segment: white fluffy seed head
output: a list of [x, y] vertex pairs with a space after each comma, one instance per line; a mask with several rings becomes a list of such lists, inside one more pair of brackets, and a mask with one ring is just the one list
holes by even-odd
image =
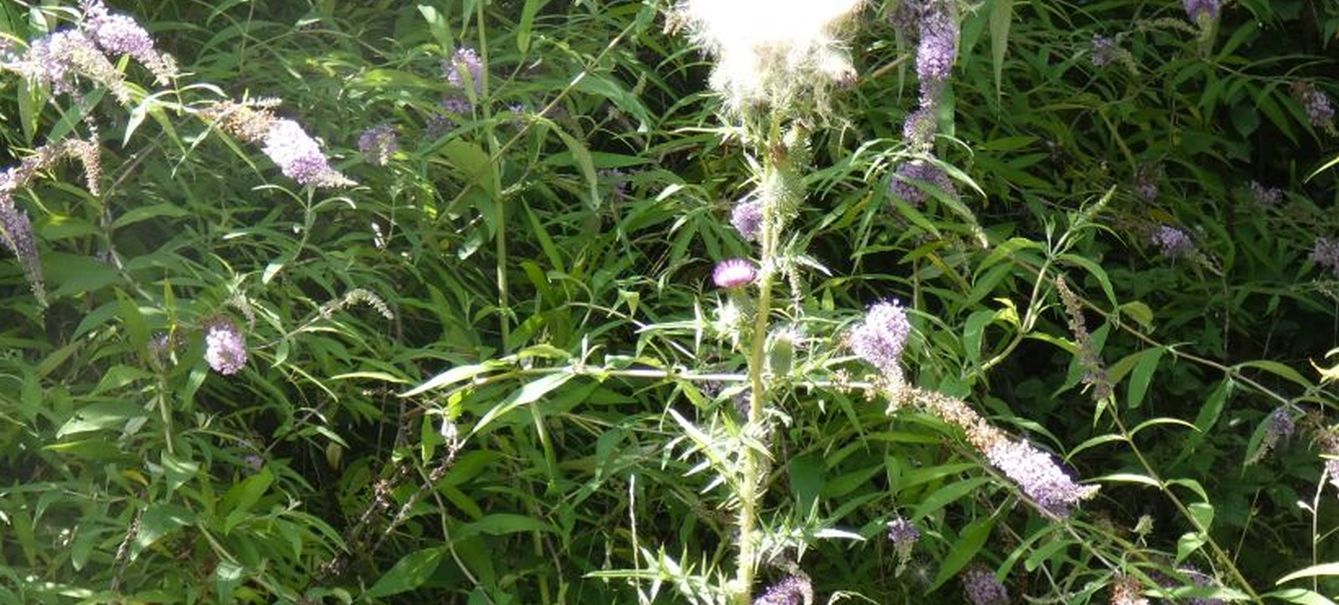
[[820, 104], [827, 89], [836, 84], [849, 85], [856, 77], [844, 44], [844, 31], [865, 0], [683, 0], [678, 6], [679, 15], [690, 27], [694, 41], [718, 60], [711, 79], [711, 86], [724, 95], [727, 108], [736, 111], [759, 105], [786, 108], [806, 92], [813, 93]]

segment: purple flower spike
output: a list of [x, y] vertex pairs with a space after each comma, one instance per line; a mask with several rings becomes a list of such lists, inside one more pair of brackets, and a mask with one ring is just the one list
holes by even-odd
[[1191, 256], [1195, 251], [1195, 245], [1186, 231], [1178, 228], [1166, 225], [1160, 225], [1150, 237], [1152, 242], [1160, 248], [1163, 255], [1172, 258], [1181, 258]]
[[890, 193], [914, 207], [920, 207], [932, 196], [926, 189], [936, 190], [950, 197], [956, 197], [957, 193], [952, 181], [944, 170], [938, 166], [925, 160], [915, 160], [898, 165], [889, 186]]
[[483, 66], [481, 58], [473, 48], [463, 47], [456, 50], [451, 59], [443, 63], [443, 71], [448, 82], [452, 87], [463, 90], [468, 86], [464, 78], [468, 75], [469, 83], [477, 96], [482, 94], [483, 86]]
[[748, 260], [735, 258], [722, 261], [717, 264], [713, 272], [713, 281], [717, 287], [728, 289], [740, 288], [751, 284], [756, 279], [757, 271], [754, 265]]
[[963, 579], [965, 596], [974, 605], [1009, 605], [1009, 596], [1006, 588], [996, 577], [994, 573], [982, 567], [974, 567], [966, 572]]
[[892, 543], [898, 559], [898, 565], [895, 575], [900, 575], [905, 569], [909, 561], [914, 547], [920, 538], [920, 531], [908, 520], [900, 516], [890, 521], [887, 525], [889, 539]]
[[389, 163], [391, 157], [398, 149], [398, 138], [393, 128], [387, 124], [382, 124], [366, 130], [360, 135], [357, 142], [360, 151], [373, 165], [384, 166]]
[[1191, 21], [1202, 27], [1206, 27], [1208, 24], [1217, 19], [1221, 8], [1221, 0], [1183, 0], [1183, 6], [1188, 17]]
[[245, 365], [248, 357], [246, 348], [245, 339], [236, 325], [232, 321], [224, 319], [213, 322], [207, 329], [205, 338], [206, 342], [205, 358], [209, 365], [218, 373], [227, 376], [236, 375]]
[[747, 240], [757, 240], [759, 236], [763, 219], [761, 201], [754, 199], [747, 198], [737, 203], [732, 210], [730, 220], [733, 227]]
[[792, 575], [787, 577], [768, 588], [763, 594], [753, 601], [753, 605], [805, 605], [813, 601], [813, 591], [811, 583], [807, 578]]
[[1040, 450], [1025, 442], [1002, 439], [985, 452], [989, 462], [1017, 484], [1023, 492], [1045, 511], [1062, 518], [1068, 516], [1071, 507], [1080, 501], [1092, 497], [1098, 490], [1098, 486], [1080, 486], [1060, 467], [1049, 453]]
[[855, 354], [893, 378], [901, 378], [900, 359], [911, 330], [911, 326], [904, 309], [897, 301], [877, 303], [870, 308], [863, 322], [851, 331], [849, 340], [851, 349]]
[[1309, 259], [1319, 265], [1328, 269], [1339, 279], [1339, 240], [1322, 237], [1320, 237], [1315, 240], [1312, 251], [1309, 256]]
[[959, 35], [960, 31], [958, 22], [950, 10], [940, 8], [926, 11], [919, 24], [920, 41], [917, 52], [916, 63], [917, 75], [923, 83], [932, 82], [938, 84], [947, 80], [950, 74], [957, 55]]

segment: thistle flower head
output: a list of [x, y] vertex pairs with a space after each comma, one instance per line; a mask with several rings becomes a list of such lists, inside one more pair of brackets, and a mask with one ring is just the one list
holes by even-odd
[[206, 345], [205, 358], [210, 367], [220, 374], [228, 376], [238, 373], [245, 365], [247, 361], [247, 353], [245, 339], [236, 324], [229, 319], [221, 318], [210, 322], [206, 329], [205, 339]]
[[969, 569], [964, 575], [963, 580], [965, 596], [973, 605], [1008, 605], [1009, 601], [1008, 591], [1002, 583], [996, 578], [995, 574], [984, 568], [979, 566]]
[[1095, 495], [1098, 490], [1098, 486], [1080, 486], [1064, 471], [1049, 453], [1042, 451], [1023, 441], [1000, 439], [984, 453], [990, 463], [1017, 484], [1024, 493], [1046, 512], [1061, 518], [1068, 516], [1072, 506]]
[[1150, 242], [1159, 247], [1162, 254], [1170, 258], [1181, 258], [1193, 255], [1196, 248], [1193, 241], [1185, 230], [1167, 225], [1159, 225], [1150, 236]]
[[382, 124], [363, 131], [360, 135], [357, 142], [360, 151], [373, 165], [384, 166], [389, 163], [391, 157], [398, 149], [398, 138], [393, 128], [387, 124]]
[[749, 285], [756, 279], [757, 271], [752, 262], [744, 259], [735, 258], [722, 261], [715, 266], [713, 273], [713, 281], [717, 287], [728, 289], [740, 288]]
[[811, 92], [821, 98], [826, 89], [854, 78], [854, 70], [844, 47], [842, 30], [863, 4], [863, 0], [832, 0], [821, 2], [802, 0], [682, 0], [677, 7], [677, 16], [689, 25], [694, 41], [718, 60], [711, 79], [711, 87], [724, 94], [728, 109], [736, 110], [765, 105], [780, 108], [789, 107], [802, 93]]
[[896, 381], [900, 381], [902, 374], [900, 359], [911, 331], [911, 326], [905, 311], [898, 301], [876, 303], [870, 307], [863, 321], [852, 330], [849, 337], [850, 347], [855, 354], [880, 370], [886, 376]]
[[796, 575], [791, 575], [770, 586], [763, 594], [753, 601], [753, 605], [810, 605], [814, 599], [813, 590], [810, 580], [804, 577]]
[[739, 233], [742, 237], [748, 240], [757, 240], [760, 234], [763, 218], [762, 202], [755, 198], [750, 197], [741, 200], [734, 206], [731, 212], [730, 223]]
[[311, 185], [324, 188], [349, 186], [355, 183], [330, 166], [317, 141], [308, 135], [297, 122], [286, 119], [276, 119], [270, 125], [264, 137], [264, 145], [262, 150], [280, 169], [283, 174], [303, 185]]

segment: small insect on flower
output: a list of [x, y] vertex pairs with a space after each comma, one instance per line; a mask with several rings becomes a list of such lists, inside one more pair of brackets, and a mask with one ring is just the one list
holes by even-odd
[[717, 264], [713, 272], [713, 280], [716, 286], [725, 289], [732, 289], [744, 287], [753, 283], [757, 276], [757, 271], [752, 262], [744, 259], [735, 258], [722, 261]]

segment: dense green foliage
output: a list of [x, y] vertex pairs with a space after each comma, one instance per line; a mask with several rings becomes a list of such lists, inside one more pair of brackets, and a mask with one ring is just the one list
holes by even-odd
[[[969, 570], [993, 571], [1016, 602], [1118, 603], [1132, 591], [1176, 603], [1229, 599], [1319, 604], [1339, 596], [1338, 483], [1325, 458], [1337, 455], [1339, 304], [1339, 219], [1339, 134], [1307, 113], [1321, 95], [1339, 95], [1339, 5], [1329, 0], [1238, 0], [1196, 23], [1176, 0], [954, 3], [962, 35], [928, 151], [903, 141], [903, 121], [918, 105], [915, 34], [894, 26], [897, 1], [866, 3], [850, 34], [855, 81], [833, 89], [821, 108], [763, 118], [727, 111], [709, 85], [712, 64], [665, 1], [113, 1], [112, 12], [135, 16], [180, 66], [174, 79], [158, 81], [140, 58], [110, 56], [128, 89], [82, 74], [72, 94], [17, 67], [35, 40], [82, 23], [78, 2], [6, 0], [0, 10], [0, 132], [8, 168], [63, 140], [96, 142], [100, 171], [76, 150], [19, 183], [12, 169], [0, 183], [0, 603], [745, 603], [790, 574], [812, 581], [815, 602], [960, 603]], [[1054, 453], [1076, 480], [1101, 488], [1067, 516], [1048, 513], [935, 403], [965, 404], [1007, 435]], [[898, 385], [853, 353], [850, 334], [871, 303], [897, 298], [912, 322]], [[247, 124], [300, 123], [353, 186], [301, 185]], [[800, 200], [782, 235], [755, 245], [730, 226], [732, 207], [776, 174]], [[897, 167], [916, 158], [945, 167], [956, 191], [930, 190], [919, 206], [895, 196]], [[712, 265], [734, 256], [764, 261], [763, 295], [712, 286]], [[32, 221], [44, 290], [35, 280], [3, 210], [7, 199]], [[217, 371], [216, 338], [231, 329], [245, 336], [246, 363], [235, 375]], [[399, 136], [386, 163], [358, 144], [366, 129], [385, 124]], [[900, 516], [921, 532], [908, 561], [900, 561], [886, 524]], [[477, 49], [482, 71], [462, 69], [461, 48]]]

